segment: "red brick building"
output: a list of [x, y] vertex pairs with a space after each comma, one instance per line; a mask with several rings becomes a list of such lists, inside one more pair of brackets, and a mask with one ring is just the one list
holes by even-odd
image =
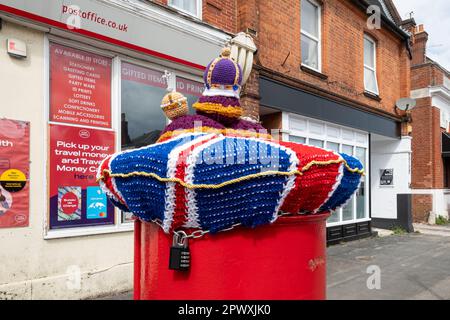
[[[254, 36], [258, 50], [253, 74], [246, 86], [243, 99], [249, 116], [260, 117], [266, 127], [281, 129], [281, 139], [301, 142], [355, 155], [365, 163], [368, 173], [358, 194], [341, 210], [334, 212], [328, 223], [328, 238], [330, 242], [370, 235], [372, 219], [380, 225], [395, 225], [399, 220], [397, 194], [409, 193], [411, 145], [411, 137], [402, 135], [401, 116], [395, 106], [397, 100], [410, 95], [410, 66], [411, 52], [408, 32], [398, 26], [401, 20], [392, 1], [340, 1], [336, 0], [266, 1], [238, 1], [238, 30], [246, 31]], [[379, 28], [370, 24], [371, 10], [367, 13], [370, 4], [379, 10]]]
[[418, 222], [428, 222], [430, 212], [437, 216], [442, 216], [448, 218], [448, 202], [450, 183], [449, 138], [448, 134], [450, 115], [450, 72], [428, 57], [426, 53], [428, 37], [423, 25], [416, 26], [414, 20], [410, 20], [403, 23], [413, 33], [413, 57], [411, 67], [411, 96], [417, 100], [417, 105], [412, 114], [412, 169], [412, 180], [411, 186], [416, 198], [414, 202], [414, 219]]
[[[192, 12], [200, 12], [202, 21], [232, 33], [244, 31], [253, 37], [258, 48], [252, 73], [243, 91], [242, 100], [247, 116], [261, 120], [267, 128], [281, 130], [281, 139], [296, 141], [355, 155], [363, 161], [368, 172], [359, 192], [343, 209], [334, 212], [328, 222], [328, 238], [331, 242], [371, 235], [371, 220], [381, 226], [391, 226], [397, 224], [402, 214], [397, 195], [410, 193], [411, 137], [406, 134], [402, 120], [402, 115], [395, 107], [397, 99], [410, 96], [410, 67], [411, 59], [410, 34], [401, 25], [402, 21], [391, 0], [285, 0], [281, 1], [223, 0], [190, 1]], [[157, 0], [160, 4], [186, 12], [188, 2], [173, 0]]]

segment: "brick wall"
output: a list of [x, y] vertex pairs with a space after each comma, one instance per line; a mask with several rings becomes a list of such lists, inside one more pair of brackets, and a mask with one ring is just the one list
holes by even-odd
[[430, 213], [433, 209], [432, 203], [433, 199], [433, 195], [423, 195], [416, 194], [412, 195], [412, 208], [413, 222], [416, 223], [427, 223], [428, 221], [429, 215]]
[[[249, 0], [202, 0], [203, 21], [228, 32], [252, 31], [258, 48], [258, 53], [255, 63], [263, 68], [304, 82], [328, 93], [335, 95], [340, 99], [346, 99], [354, 105], [358, 105], [395, 116], [394, 109], [397, 98], [409, 96], [410, 86], [410, 64], [405, 44], [402, 40], [384, 28], [380, 30], [368, 30], [366, 23], [367, 15], [349, 0], [322, 0], [322, 72], [327, 78], [311, 74], [300, 69], [301, 61], [301, 44], [300, 31], [301, 1], [293, 0], [267, 1]], [[364, 38], [365, 32], [377, 40], [377, 75], [381, 101], [364, 96], [363, 52]], [[247, 116], [258, 118], [259, 95], [258, 90], [258, 72], [252, 75], [243, 93], [242, 101]], [[166, 6], [168, 0], [153, 0]]]
[[411, 67], [411, 89], [413, 90], [417, 89], [426, 88], [429, 86], [436, 86], [443, 85], [444, 81], [444, 77], [446, 76], [446, 72], [442, 68], [431, 62]]
[[[235, 33], [237, 28], [237, 5], [236, 0], [202, 0], [202, 19], [203, 21], [227, 32]], [[154, 2], [158, 3], [162, 5], [168, 5], [168, 0], [151, 0]]]
[[[254, 3], [255, 8], [244, 7], [239, 9], [239, 18], [244, 17], [245, 21], [239, 21], [239, 28], [244, 29], [250, 27], [255, 28], [258, 33], [257, 41], [258, 49], [258, 63], [263, 67], [313, 85], [323, 90], [351, 100], [374, 109], [394, 114], [394, 107], [397, 99], [409, 96], [410, 82], [409, 72], [410, 66], [406, 47], [403, 41], [387, 30], [368, 30], [366, 23], [366, 14], [349, 1], [323, 0], [322, 13], [322, 72], [328, 79], [300, 70], [301, 61], [300, 16], [301, 5], [300, 1], [282, 0], [280, 1], [248, 1]], [[378, 42], [377, 55], [377, 75], [379, 83], [381, 102], [364, 96], [363, 53], [363, 41], [365, 32], [374, 38]], [[259, 15], [259, 23], [254, 22], [255, 15]], [[255, 13], [252, 17], [248, 12]]]
[[278, 130], [282, 129], [282, 114], [281, 112], [277, 112], [277, 113], [265, 115], [261, 116], [261, 122], [266, 129], [270, 130]]
[[431, 83], [432, 74], [431, 70], [430, 65], [418, 65], [420, 66], [416, 66], [412, 67], [411, 72], [411, 89], [414, 90], [418, 89], [427, 88]]
[[237, 5], [236, 0], [203, 0], [203, 21], [204, 21], [223, 30], [228, 32], [235, 33], [237, 28]]
[[431, 106], [431, 98], [423, 98], [417, 100], [417, 106], [412, 112], [412, 124], [413, 128], [412, 135], [412, 177], [411, 184], [412, 188], [421, 189], [443, 188], [444, 182], [443, 175], [444, 166], [441, 153], [441, 143], [440, 114], [439, 109]]
[[[445, 167], [441, 152], [441, 135], [443, 130], [440, 127], [440, 110], [432, 105], [432, 100], [429, 96], [428, 98], [417, 99], [417, 106], [412, 113], [412, 138], [412, 187], [422, 189], [439, 189], [444, 188], [444, 173]], [[438, 86], [443, 84], [446, 71], [436, 64], [428, 60], [426, 56], [426, 50], [428, 35], [424, 29], [423, 25], [411, 28], [414, 32], [413, 43], [413, 61], [411, 71], [411, 89], [414, 90], [426, 88], [433, 86]]]
[[246, 83], [242, 89], [241, 98], [241, 105], [244, 111], [244, 116], [252, 118], [258, 120], [259, 118], [259, 102], [260, 98], [259, 91], [259, 72], [255, 69], [253, 69]]

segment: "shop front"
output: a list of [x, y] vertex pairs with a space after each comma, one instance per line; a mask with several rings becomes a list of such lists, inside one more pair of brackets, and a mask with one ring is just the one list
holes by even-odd
[[[153, 143], [167, 123], [159, 104], [170, 82], [187, 97], [190, 105], [203, 93], [202, 72], [208, 61], [215, 57], [231, 36], [202, 22], [191, 19], [160, 6], [140, 1], [72, 1], [69, 7], [65, 1], [17, 1], [1, 0], [0, 5], [0, 55], [0, 90], [2, 97], [1, 117], [30, 123], [30, 167], [28, 179], [29, 187], [29, 221], [13, 228], [0, 228], [0, 236], [4, 244], [0, 256], [4, 262], [0, 280], [0, 291], [24, 298], [81, 298], [132, 289], [133, 222], [131, 216], [114, 209], [98, 187], [95, 176], [99, 162], [106, 156], [121, 150], [134, 148]], [[12, 55], [4, 45], [11, 42], [25, 45], [26, 51], [21, 57]], [[9, 214], [2, 211], [0, 221]]]
[[[131, 215], [114, 210], [95, 182], [95, 174], [100, 161], [105, 157], [117, 151], [142, 147], [156, 142], [162, 130], [167, 124], [167, 119], [158, 106], [168, 87], [168, 73], [175, 83], [178, 91], [186, 95], [191, 106], [203, 92], [203, 83], [194, 69], [190, 72], [169, 68], [163, 63], [153, 63], [125, 56], [57, 37], [49, 36], [46, 48], [49, 59], [49, 128], [47, 138], [49, 142], [49, 182], [50, 196], [47, 238], [55, 238], [100, 232], [124, 230], [133, 230]], [[72, 199], [78, 199], [78, 204], [74, 204]]]
[[[303, 143], [355, 156], [364, 164], [366, 173], [362, 181], [358, 192], [345, 206], [333, 212], [327, 223], [327, 239], [329, 244], [366, 237], [372, 234], [373, 218], [385, 218], [393, 222], [397, 220], [397, 195], [409, 189], [410, 173], [408, 165], [410, 158], [410, 138], [400, 138], [400, 123], [392, 119], [352, 107], [348, 105], [288, 86], [280, 82], [262, 77], [260, 81], [261, 109], [261, 117], [264, 124], [269, 118], [268, 127], [281, 130], [280, 138], [286, 141]], [[396, 185], [386, 186], [380, 184], [380, 176], [383, 169], [391, 169], [395, 173]]]

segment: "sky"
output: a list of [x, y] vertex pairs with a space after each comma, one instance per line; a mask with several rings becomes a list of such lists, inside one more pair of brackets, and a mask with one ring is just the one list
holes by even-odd
[[425, 30], [429, 35], [427, 50], [427, 55], [432, 59], [450, 71], [450, 0], [393, 0], [400, 14], [403, 19], [409, 18], [409, 12], [414, 11], [413, 16], [417, 24], [424, 24]]

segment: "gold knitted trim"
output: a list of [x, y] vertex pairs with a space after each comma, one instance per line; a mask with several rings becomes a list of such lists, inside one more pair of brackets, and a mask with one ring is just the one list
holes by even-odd
[[210, 127], [202, 126], [203, 127], [198, 127], [187, 129], [180, 129], [172, 131], [168, 131], [161, 135], [157, 142], [161, 142], [179, 135], [187, 133], [192, 133], [196, 132], [209, 133], [221, 134], [226, 136], [251, 137], [270, 140], [273, 137], [269, 134], [261, 133], [246, 130], [238, 129], [219, 129]]
[[210, 87], [211, 85], [212, 77], [212, 73], [214, 69], [216, 64], [221, 60], [221, 57], [218, 57], [212, 62], [209, 68], [207, 75], [207, 83]]
[[252, 174], [241, 177], [220, 183], [221, 184], [190, 184], [178, 178], [166, 178], [150, 172], [137, 172], [137, 171], [125, 174], [119, 174], [121, 173], [113, 174], [109, 169], [104, 169], [101, 176], [97, 180], [97, 181], [105, 179], [105, 174], [112, 178], [127, 178], [137, 176], [151, 177], [161, 182], [174, 182], [179, 184], [188, 189], [218, 189], [233, 184], [253, 179], [264, 176], [275, 175], [283, 176], [302, 175], [314, 165], [322, 166], [324, 165], [344, 163], [345, 167], [350, 171], [354, 173], [364, 174], [364, 169], [350, 168], [345, 160], [341, 158], [340, 159], [325, 161], [312, 161], [306, 165], [300, 170], [295, 170], [287, 172], [275, 171], [269, 171]]
[[193, 104], [193, 108], [200, 111], [208, 113], [216, 113], [225, 116], [233, 118], [237, 118], [239, 117], [243, 114], [243, 110], [241, 107], [225, 106], [224, 106], [220, 104], [212, 103], [207, 103], [209, 102], [203, 103], [198, 102]]

